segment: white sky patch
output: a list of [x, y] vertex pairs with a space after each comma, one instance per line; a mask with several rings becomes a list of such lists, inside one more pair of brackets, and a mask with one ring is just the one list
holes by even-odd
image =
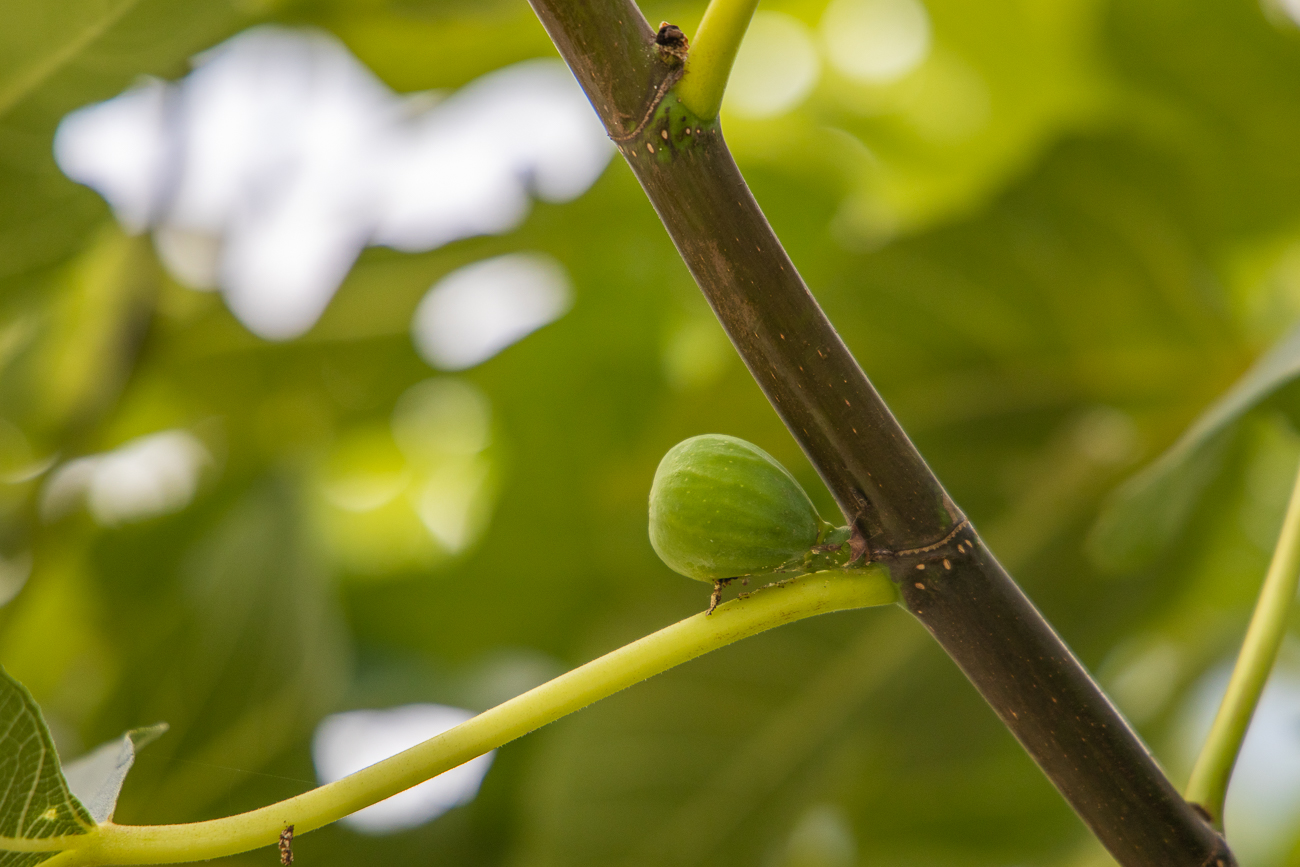
[[419, 354], [432, 366], [446, 370], [460, 370], [479, 364], [541, 327], [561, 317], [572, 304], [572, 292], [566, 270], [554, 259], [540, 254], [516, 253], [485, 260], [456, 270], [438, 281], [419, 303], [412, 321], [412, 337]]
[[[1300, 667], [1296, 645], [1285, 646], [1252, 720], [1230, 782], [1225, 813], [1225, 828], [1242, 864], [1279, 864], [1297, 837], [1296, 819], [1300, 814]], [[1208, 732], [1229, 680], [1231, 661], [1209, 672], [1194, 691], [1184, 716], [1180, 742], [1189, 769]]]
[[[384, 710], [358, 710], [328, 716], [319, 724], [314, 735], [312, 751], [318, 779], [323, 784], [335, 781], [416, 745], [474, 717], [471, 711], [434, 704], [415, 704]], [[413, 828], [428, 822], [450, 809], [473, 801], [495, 753], [488, 753], [410, 789], [344, 818], [343, 823], [363, 833], [382, 834]]]
[[66, 175], [102, 193], [129, 231], [153, 230], [159, 255], [177, 280], [197, 289], [220, 288], [232, 312], [252, 331], [268, 339], [289, 339], [314, 325], [363, 247], [382, 244], [406, 251], [426, 251], [463, 237], [510, 231], [527, 216], [533, 196], [559, 203], [584, 193], [605, 168], [614, 151], [583, 93], [561, 62], [530, 60], [484, 76], [441, 101], [405, 98], [392, 92], [330, 35], [319, 31], [262, 25], [197, 56], [193, 73], [176, 84], [149, 79], [116, 98], [72, 112], [61, 124], [55, 138], [55, 157]]
[[872, 84], [885, 84], [898, 80], [914, 70], [927, 58], [931, 47], [931, 27], [927, 11], [919, 0], [832, 0], [822, 18], [820, 27], [831, 65], [841, 74], [856, 81]]
[[582, 195], [600, 175], [612, 155], [612, 147], [592, 109], [567, 70], [558, 61], [540, 60], [521, 63], [479, 78], [411, 122], [406, 138], [392, 140], [390, 153], [382, 167], [384, 196], [373, 242], [409, 251], [423, 251], [466, 235], [504, 232], [518, 225], [529, 209], [529, 192], [550, 202], [565, 202]]
[[166, 103], [173, 90], [162, 81], [147, 80], [117, 98], [80, 109], [66, 119], [54, 141], [54, 152], [57, 163], [68, 176], [95, 189], [106, 199], [123, 227], [132, 234], [144, 231], [155, 218], [155, 209], [162, 198], [165, 175], [162, 169], [171, 162], [171, 137], [166, 127], [169, 112]]
[[212, 462], [209, 452], [195, 436], [183, 430], [169, 430], [131, 440], [115, 450], [70, 461], [57, 468], [51, 475], [42, 492], [41, 513], [48, 520], [56, 519], [85, 504], [98, 523], [109, 526], [136, 521], [181, 510], [194, 498], [203, 469]]
[[724, 97], [724, 108], [742, 117], [763, 118], [781, 115], [795, 108], [808, 97], [820, 77], [820, 60], [810, 29], [793, 16], [778, 12], [760, 11], [754, 15], [735, 61]]

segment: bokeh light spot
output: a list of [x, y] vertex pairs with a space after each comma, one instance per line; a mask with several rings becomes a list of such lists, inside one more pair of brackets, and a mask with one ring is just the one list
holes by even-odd
[[810, 29], [795, 17], [779, 12], [761, 11], [754, 15], [736, 59], [725, 94], [724, 109], [743, 117], [758, 118], [778, 116], [795, 108], [809, 96], [820, 75], [820, 61]]
[[572, 293], [566, 271], [557, 261], [541, 254], [516, 253], [485, 260], [454, 271], [432, 287], [416, 309], [411, 326], [413, 339], [421, 356], [433, 366], [446, 370], [462, 370], [483, 362], [530, 333], [562, 316], [572, 304]]
[[[328, 716], [318, 725], [313, 739], [312, 752], [318, 778], [322, 784], [331, 783], [412, 747], [472, 718], [471, 711], [434, 704], [415, 704], [384, 710], [355, 710]], [[341, 821], [355, 830], [369, 834], [384, 834], [408, 829], [427, 823], [452, 808], [473, 801], [495, 753], [487, 753], [416, 786], [348, 816]]]
[[57, 468], [51, 475], [42, 492], [41, 511], [47, 521], [61, 517], [84, 503], [98, 523], [108, 526], [137, 521], [177, 511], [188, 505], [196, 492], [202, 470], [211, 463], [211, 454], [194, 435], [182, 430], [169, 430], [135, 439], [110, 452], [75, 459]]
[[821, 20], [821, 32], [831, 63], [838, 72], [855, 81], [880, 84], [896, 81], [916, 69], [928, 56], [931, 45], [931, 27], [926, 8], [917, 0], [832, 0]]

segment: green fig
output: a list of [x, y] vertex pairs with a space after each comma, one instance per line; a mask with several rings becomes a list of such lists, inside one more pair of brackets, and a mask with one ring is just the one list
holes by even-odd
[[732, 436], [711, 434], [689, 438], [670, 449], [658, 467], [651, 490], [649, 505], [649, 536], [656, 553], [673, 570], [700, 581], [715, 582], [734, 577], [768, 573], [802, 563], [826, 527], [805, 491], [783, 466], [759, 447]]

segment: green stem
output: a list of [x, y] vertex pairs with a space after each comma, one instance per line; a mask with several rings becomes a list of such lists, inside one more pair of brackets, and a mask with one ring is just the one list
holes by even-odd
[[1186, 799], [1205, 809], [1217, 829], [1222, 831], [1225, 798], [1232, 771], [1247, 730], [1285, 635], [1288, 612], [1300, 581], [1300, 477], [1298, 473], [1279, 538], [1240, 652], [1225, 694], [1209, 734], [1196, 763], [1186, 790]]
[[718, 115], [728, 78], [743, 37], [759, 0], [711, 0], [690, 46], [683, 80], [675, 87], [680, 101], [703, 121], [710, 121]]
[[282, 830], [293, 824], [296, 835], [311, 831], [418, 784], [627, 687], [708, 652], [779, 625], [823, 613], [894, 603], [899, 596], [885, 569], [873, 566], [858, 570], [816, 573], [780, 582], [718, 607], [710, 617], [700, 613], [612, 652], [479, 715], [457, 727], [343, 779], [269, 806], [234, 816], [193, 824], [149, 826], [101, 825], [97, 831], [67, 840], [71, 848], [44, 862], [43, 867], [87, 865], [172, 863], [212, 859], [275, 844]]

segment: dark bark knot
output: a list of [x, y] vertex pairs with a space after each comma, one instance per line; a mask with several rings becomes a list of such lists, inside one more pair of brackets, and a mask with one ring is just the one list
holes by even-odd
[[675, 25], [665, 21], [661, 23], [655, 38], [655, 44], [661, 58], [672, 65], [684, 65], [689, 51], [689, 42], [682, 30]]

